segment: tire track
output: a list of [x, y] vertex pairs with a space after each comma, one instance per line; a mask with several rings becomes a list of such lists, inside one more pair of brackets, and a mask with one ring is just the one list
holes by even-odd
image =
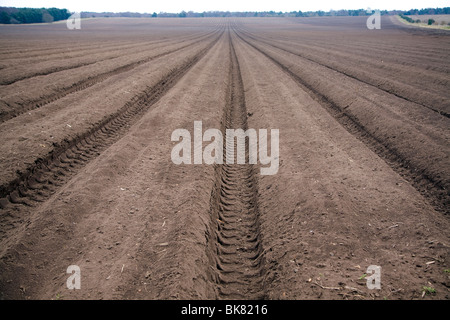
[[109, 71], [81, 80], [75, 83], [70, 86], [61, 88], [56, 92], [42, 96], [39, 98], [34, 100], [30, 100], [16, 107], [12, 110], [8, 112], [4, 112], [0, 114], [0, 123], [7, 121], [24, 113], [41, 107], [64, 97], [68, 95], [85, 89], [93, 86], [111, 77], [131, 70], [141, 65], [151, 61], [187, 48], [207, 39], [214, 37], [218, 31], [217, 31], [212, 35], [208, 35], [204, 40], [203, 38], [187, 45], [153, 56], [121, 66]]
[[244, 42], [265, 56], [287, 74], [306, 92], [324, 108], [329, 114], [349, 132], [361, 141], [386, 162], [391, 168], [402, 176], [412, 184], [423, 196], [429, 200], [436, 210], [449, 214], [450, 212], [450, 192], [440, 177], [428, 172], [427, 168], [415, 166], [410, 159], [404, 157], [394, 146], [390, 146], [380, 138], [374, 135], [359, 122], [357, 118], [347, 113], [345, 109], [340, 107], [330, 98], [321, 93], [282, 63], [263, 50], [248, 41], [237, 32], [235, 31], [236, 35]]
[[[263, 299], [265, 295], [263, 287], [264, 263], [259, 220], [257, 181], [253, 165], [247, 164], [227, 164], [225, 162], [221, 165], [217, 165], [215, 173], [215, 185], [212, 192], [210, 206], [212, 226], [214, 230], [214, 239], [209, 239], [209, 243], [213, 242], [212, 249], [212, 267], [218, 287], [218, 299]], [[247, 116], [244, 89], [237, 58], [229, 30], [230, 52], [229, 90], [225, 108], [222, 133], [229, 129], [239, 129], [247, 130]], [[234, 140], [228, 148], [224, 145], [224, 153], [234, 147]], [[248, 159], [248, 144], [246, 150]]]
[[433, 107], [411, 99], [392, 90], [386, 89], [379, 85], [373, 84], [372, 82], [358, 78], [358, 77], [337, 68], [331, 67], [327, 65], [305, 56], [287, 49], [275, 45], [269, 42], [257, 38], [244, 31], [240, 30], [238, 31], [242, 33], [249, 38], [257, 42], [261, 42], [283, 51], [294, 55], [306, 60], [314, 63], [321, 66], [344, 75], [350, 78], [370, 86], [371, 87], [384, 92], [411, 103], [414, 103], [428, 109], [441, 115], [445, 117], [450, 118], [450, 114], [442, 110], [439, 110]]
[[16, 224], [21, 220], [22, 210], [24, 206], [33, 206], [48, 199], [58, 188], [63, 185], [84, 166], [90, 161], [96, 158], [104, 150], [125, 135], [129, 127], [136, 122], [158, 101], [199, 61], [206, 55], [222, 36], [223, 32], [195, 55], [184, 63], [173, 69], [156, 83], [141, 94], [132, 99], [116, 112], [107, 116], [101, 121], [93, 126], [89, 131], [85, 132], [70, 140], [66, 140], [59, 144], [54, 144], [54, 148], [46, 157], [38, 159], [23, 173], [13, 181], [0, 187], [0, 223], [3, 240], [7, 231], [14, 229]]

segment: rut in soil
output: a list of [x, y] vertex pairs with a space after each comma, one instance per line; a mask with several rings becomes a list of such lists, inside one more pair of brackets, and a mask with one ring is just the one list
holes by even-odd
[[[233, 164], [223, 164], [216, 166], [216, 184], [211, 196], [211, 217], [214, 230], [215, 242], [213, 246], [213, 267], [218, 285], [218, 295], [220, 299], [263, 299], [265, 295], [263, 288], [264, 262], [261, 241], [257, 192], [257, 181], [254, 166], [248, 163], [248, 143], [246, 143], [246, 164], [236, 164], [236, 158]], [[229, 85], [222, 130], [240, 128], [247, 131], [247, 115], [243, 84], [236, 54], [230, 36], [230, 58]], [[224, 146], [224, 156], [229, 148], [235, 148], [235, 143], [228, 147]]]

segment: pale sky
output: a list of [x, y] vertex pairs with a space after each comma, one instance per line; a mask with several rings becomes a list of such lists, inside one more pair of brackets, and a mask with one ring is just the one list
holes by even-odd
[[313, 11], [322, 10], [324, 11], [344, 9], [367, 9], [394, 10], [392, 9], [406, 10], [414, 8], [445, 7], [450, 6], [450, 0], [340, 0], [336, 1], [330, 0], [310, 0], [306, 1], [298, 0], [279, 0], [271, 1], [253, 0], [249, 1], [239, 0], [223, 0], [219, 1], [209, 0], [161, 0], [157, 1], [133, 0], [111, 1], [113, 0], [0, 0], [0, 6], [21, 7], [31, 7], [35, 8], [50, 7], [65, 8], [73, 12], [85, 11], [102, 12], [138, 12], [142, 13], [163, 12], [177, 13], [183, 11], [193, 11], [197, 12], [210, 11], [284, 11]]

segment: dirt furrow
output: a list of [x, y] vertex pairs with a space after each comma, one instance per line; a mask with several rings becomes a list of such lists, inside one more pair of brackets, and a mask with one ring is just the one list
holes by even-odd
[[[74, 57], [61, 59], [61, 63], [55, 63], [56, 58], [47, 57], [45, 61], [49, 60], [53, 62], [52, 66], [34, 72], [28, 69], [26, 73], [9, 71], [9, 76], [5, 79], [0, 80], [0, 85], [9, 85], [26, 79], [30, 79], [39, 76], [47, 75], [61, 71], [74, 69], [94, 64], [100, 62], [106, 61], [129, 55], [131, 51], [133, 54], [141, 52], [145, 52], [157, 48], [167, 46], [169, 42], [166, 40], [161, 40], [148, 44], [122, 47], [119, 49], [113, 48], [98, 50], [92, 53], [88, 51], [81, 52], [81, 53]], [[202, 34], [202, 35], [185, 39], [180, 39], [177, 41], [173, 41], [179, 44], [194, 41], [198, 39], [204, 39], [206, 35]], [[18, 63], [22, 67], [29, 65], [36, 67], [39, 61], [34, 61], [20, 62]], [[110, 56], [102, 57], [99, 59], [97, 55], [100, 52], [105, 52]], [[88, 61], [79, 61], [80, 57]], [[72, 62], [71, 59], [78, 59], [78, 61]], [[9, 66], [10, 69], [15, 66]], [[210, 36], [211, 32], [207, 35]]]
[[387, 93], [395, 96], [408, 102], [415, 103], [430, 110], [448, 118], [450, 117], [450, 113], [435, 107], [431, 105], [426, 104], [411, 97], [406, 96], [400, 92], [390, 83], [385, 82], [380, 84], [374, 83], [371, 78], [364, 79], [360, 76], [357, 76], [346, 71], [338, 67], [332, 66], [318, 61], [298, 52], [290, 50], [280, 46], [276, 45], [272, 42], [261, 39], [249, 34], [248, 32], [243, 31], [239, 28], [239, 32], [243, 33], [246, 37], [250, 38], [255, 41], [264, 43], [278, 49], [294, 55], [319, 65], [326, 68], [344, 75], [348, 77], [363, 83], [372, 87], [376, 90], [380, 90]]
[[[94, 61], [79, 63], [73, 65], [69, 65], [56, 67], [52, 67], [48, 69], [33, 73], [33, 74], [15, 76], [13, 79], [5, 79], [0, 82], [0, 85], [10, 85], [23, 80], [33, 78], [39, 76], [47, 75], [61, 71], [75, 69], [81, 67], [90, 65], [94, 64], [98, 62], [98, 60]], [[100, 61], [104, 61], [116, 58], [117, 57], [110, 57]]]
[[[68, 45], [67, 42], [62, 42], [57, 45], [52, 46], [48, 45], [46, 48], [42, 48], [39, 44], [35, 44], [27, 49], [22, 48], [24, 47], [12, 48], [0, 52], [0, 56], [2, 59], [2, 61], [6, 60], [42, 58], [42, 56], [49, 57], [53, 55], [64, 54], [68, 52]], [[83, 44], [76, 47], [77, 53], [82, 52], [88, 50], [98, 50], [98, 44]], [[110, 50], [123, 45], [120, 41], [115, 40], [110, 42], [105, 43], [102, 47]], [[133, 42], [131, 41], [125, 44], [128, 45], [133, 44]], [[69, 50], [73, 53], [74, 48], [70, 48]]]
[[450, 204], [450, 193], [448, 190], [447, 182], [443, 179], [443, 174], [433, 172], [428, 168], [419, 164], [404, 154], [398, 147], [387, 142], [383, 137], [371, 132], [365, 125], [361, 124], [360, 120], [334, 101], [334, 99], [321, 92], [312, 85], [301, 76], [269, 53], [249, 41], [237, 31], [237, 36], [247, 44], [268, 58], [297, 82], [299, 86], [318, 102], [349, 132], [365, 143], [369, 148], [388, 163], [390, 167], [400, 174], [406, 179], [435, 206], [436, 210], [449, 214]]
[[[0, 114], [0, 123], [11, 119], [31, 110], [36, 109], [55, 101], [75, 92], [83, 90], [101, 82], [111, 77], [131, 70], [139, 66], [154, 60], [192, 46], [200, 42], [206, 40], [204, 38], [175, 49], [167, 51], [163, 53], [123, 65], [106, 72], [81, 80], [67, 87], [60, 88], [55, 92], [39, 97], [38, 99], [26, 101], [19, 106], [14, 107], [14, 109], [8, 112], [4, 112]], [[212, 35], [208, 35], [206, 39], [211, 38], [216, 36], [217, 32]]]
[[45, 157], [37, 160], [28, 167], [26, 171], [13, 181], [0, 187], [0, 206], [1, 210], [0, 223], [3, 239], [8, 231], [14, 229], [16, 222], [20, 220], [21, 209], [23, 205], [31, 206], [41, 201], [45, 201], [57, 188], [67, 182], [78, 170], [125, 134], [131, 125], [137, 121], [189, 71], [214, 45], [218, 41], [222, 34], [220, 34], [194, 56], [170, 72], [140, 95], [136, 96], [116, 112], [107, 116], [87, 132], [80, 134], [75, 138], [54, 145], [53, 150]]
[[[360, 59], [364, 59], [365, 62], [376, 63], [376, 57], [384, 56], [384, 61], [389, 61], [399, 63], [403, 65], [414, 66], [420, 65], [423, 61], [425, 51], [427, 62], [427, 70], [431, 70], [443, 72], [448, 72], [448, 66], [441, 64], [444, 58], [445, 48], [431, 48], [430, 43], [424, 42], [425, 43], [415, 42], [413, 46], [409, 41], [402, 41], [401, 38], [392, 43], [382, 43], [375, 40], [375, 42], [369, 38], [358, 38], [358, 41], [345, 39], [338, 42], [330, 42], [328, 39], [310, 38], [308, 34], [302, 33], [300, 38], [297, 34], [286, 36], [280, 34], [274, 35], [272, 29], [270, 33], [262, 33], [258, 32], [254, 29], [247, 28], [240, 24], [239, 29], [250, 33], [268, 41], [282, 42], [296, 46], [301, 46], [305, 48], [331, 53], [329, 52], [346, 55], [352, 53]], [[387, 56], [387, 52], [392, 53]]]
[[[4, 68], [15, 66], [22, 63], [33, 64], [49, 61], [58, 61], [84, 57], [107, 53], [108, 54], [119, 52], [124, 53], [124, 50], [137, 49], [167, 42], [166, 38], [161, 40], [149, 41], [142, 43], [130, 43], [99, 46], [77, 47], [75, 51], [72, 47], [71, 50], [65, 49], [60, 49], [62, 51], [54, 50], [47, 54], [43, 55], [42, 53], [29, 57], [17, 57], [11, 58], [12, 53], [9, 53], [1, 62], [5, 64]], [[180, 38], [179, 41], [187, 41], [188, 39]]]
[[[254, 171], [254, 167], [246, 161], [246, 164], [237, 164], [236, 157], [232, 165], [225, 162], [216, 169], [216, 181], [211, 200], [211, 215], [213, 227], [216, 231], [215, 238], [213, 268], [217, 273], [219, 299], [263, 299], [265, 294], [263, 288], [263, 275], [264, 271], [261, 238], [259, 224], [259, 214], [257, 194], [257, 181]], [[228, 96], [225, 107], [223, 125], [223, 133], [228, 129], [240, 129], [247, 130], [247, 115], [243, 83], [240, 72], [239, 63], [230, 37], [230, 62]], [[237, 154], [234, 141], [229, 140], [224, 146], [224, 156], [234, 148], [234, 158]], [[245, 150], [248, 157], [248, 144]]]

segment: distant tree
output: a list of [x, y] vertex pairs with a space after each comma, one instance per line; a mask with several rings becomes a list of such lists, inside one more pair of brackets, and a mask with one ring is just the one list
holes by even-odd
[[43, 22], [42, 19], [42, 10], [40, 9], [25, 8], [21, 8], [16, 12], [12, 13], [11, 17], [14, 18], [21, 23], [39, 23]]
[[9, 24], [11, 23], [11, 19], [8, 13], [7, 13], [3, 11], [1, 12], [0, 13], [0, 23], [3, 24]]
[[71, 14], [69, 12], [67, 9], [49, 8], [45, 10], [47, 12], [52, 16], [54, 21], [56, 21], [65, 20], [69, 18]]
[[71, 14], [65, 9], [50, 8], [48, 9], [42, 8], [38, 9], [32, 8], [0, 8], [0, 23], [34, 23], [49, 22], [67, 19]]
[[435, 20], [433, 19], [428, 19], [428, 25], [431, 25], [435, 23]]
[[178, 16], [179, 17], [185, 18], [187, 14], [185, 13], [187, 12], [183, 11], [179, 13]]
[[153, 12], [152, 17], [155, 18], [158, 16], [156, 12]]

